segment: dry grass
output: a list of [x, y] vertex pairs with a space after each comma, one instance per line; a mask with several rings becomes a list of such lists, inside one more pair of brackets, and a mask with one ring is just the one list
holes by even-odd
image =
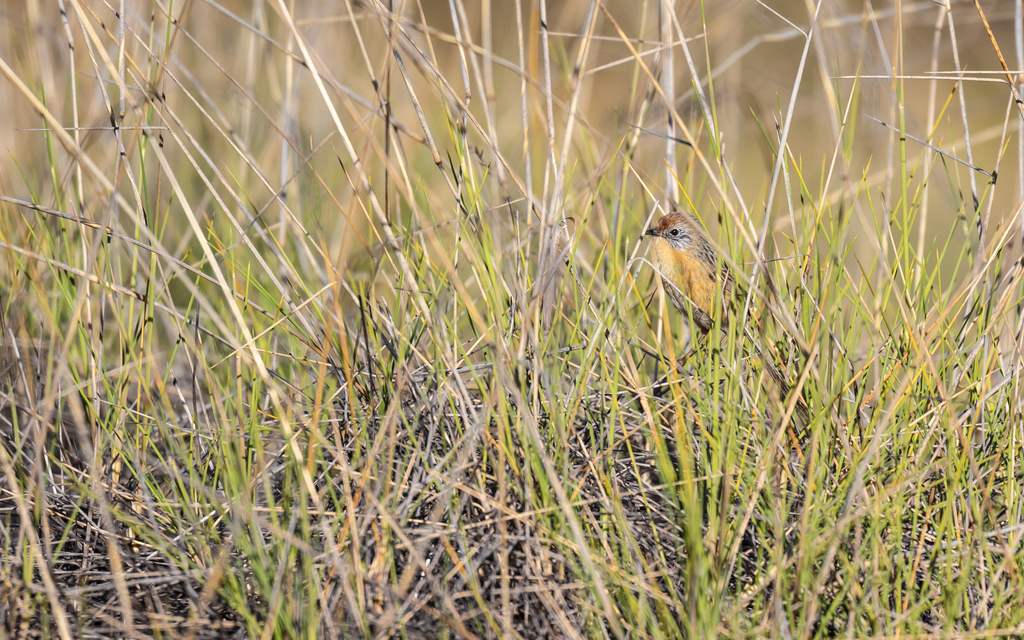
[[[829, 2], [723, 2], [662, 12], [663, 2], [292, 2], [59, 0], [55, 3], [0, 2], [0, 140], [11, 153], [0, 164], [3, 413], [0, 417], [0, 634], [21, 637], [854, 637], [974, 638], [1024, 635], [1021, 243], [1024, 194], [1024, 120], [1012, 70], [1024, 68], [1024, 26], [1010, 2], [903, 3], [895, 9]], [[673, 202], [701, 216], [737, 278], [737, 319], [677, 368], [664, 365], [689, 351], [691, 328], [659, 296], [640, 233]], [[811, 408], [810, 425], [795, 423], [793, 398], [781, 398], [755, 356], [759, 348], [777, 363]]]

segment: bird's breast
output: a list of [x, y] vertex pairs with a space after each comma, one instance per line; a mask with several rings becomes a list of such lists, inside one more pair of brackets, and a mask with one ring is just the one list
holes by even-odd
[[717, 284], [718, 270], [716, 265], [700, 259], [691, 252], [674, 249], [667, 240], [659, 240], [654, 247], [653, 261], [663, 279], [666, 293], [677, 310], [685, 316], [692, 309], [694, 320], [704, 331], [709, 331], [712, 326], [711, 314], [713, 313]]

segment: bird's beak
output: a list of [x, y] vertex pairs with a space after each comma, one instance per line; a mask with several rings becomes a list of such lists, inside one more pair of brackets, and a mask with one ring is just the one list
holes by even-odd
[[644, 235], [659, 237], [662, 235], [661, 232], [654, 228], [649, 228], [645, 233]]

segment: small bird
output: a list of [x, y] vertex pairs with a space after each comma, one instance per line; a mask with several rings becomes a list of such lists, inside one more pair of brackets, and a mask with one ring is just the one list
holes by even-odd
[[697, 219], [688, 213], [675, 212], [663, 216], [645, 234], [655, 238], [653, 246], [655, 266], [663, 278], [668, 281], [665, 290], [676, 309], [685, 316], [691, 310], [695, 321], [705, 334], [712, 329], [712, 315], [720, 276], [723, 282], [721, 289], [723, 301], [728, 302], [734, 282], [725, 265], [719, 270], [717, 253]]
[[[686, 317], [692, 312], [693, 321], [705, 335], [711, 331], [716, 296], [720, 290], [722, 299], [721, 328], [725, 328], [728, 323], [727, 316], [734, 280], [725, 264], [720, 267], [717, 253], [700, 222], [690, 213], [674, 212], [661, 217], [645, 234], [653, 237], [653, 262], [662, 278], [665, 290], [677, 311]], [[785, 378], [775, 365], [754, 345], [754, 349], [763, 361], [766, 369], [785, 397], [789, 397], [790, 387]], [[808, 407], [802, 398], [797, 398], [796, 411], [805, 426], [810, 423]]]

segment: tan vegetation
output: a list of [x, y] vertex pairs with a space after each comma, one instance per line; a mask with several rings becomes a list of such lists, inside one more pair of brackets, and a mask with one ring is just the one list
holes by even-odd
[[[0, 634], [15, 637], [567, 637], [980, 638], [1024, 635], [1021, 240], [1024, 236], [1024, 104], [1019, 98], [1024, 38], [1019, 2], [675, 2], [423, 1], [3, 0], [0, 11], [0, 300], [4, 322], [0, 346]], [[643, 231], [674, 207], [696, 215], [735, 282], [729, 326], [694, 348], [692, 318], [679, 317], [658, 287]], [[763, 362], [777, 363], [784, 382], [774, 386]]]

